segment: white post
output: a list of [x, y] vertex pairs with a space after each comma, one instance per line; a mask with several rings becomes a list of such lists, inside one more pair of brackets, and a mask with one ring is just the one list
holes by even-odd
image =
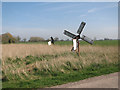
[[73, 39], [73, 50], [76, 50], [77, 48], [77, 44], [76, 39]]
[[49, 41], [48, 43], [49, 47], [51, 45], [51, 41]]

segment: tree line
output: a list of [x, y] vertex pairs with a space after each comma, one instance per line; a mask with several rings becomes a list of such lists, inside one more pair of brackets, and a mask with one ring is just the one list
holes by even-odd
[[[28, 40], [25, 38], [21, 39], [21, 37], [19, 36], [13, 36], [13, 35], [9, 33], [5, 33], [5, 34], [0, 35], [0, 42], [5, 43], [3, 44], [8, 43], [13, 43], [26, 42], [47, 42], [51, 40], [50, 38], [46, 40], [44, 38], [40, 37], [30, 37], [30, 39]], [[54, 41], [71, 41], [73, 39], [69, 40], [70, 39], [65, 40], [61, 39], [61, 40], [57, 37], [56, 38], [55, 36]], [[111, 40], [113, 39], [105, 38], [103, 39], [98, 39], [101, 40]], [[97, 40], [95, 36], [94, 41], [96, 41]]]
[[[2, 44], [9, 43], [13, 43], [26, 42], [41, 42], [50, 41], [50, 39], [45, 40], [44, 38], [40, 37], [30, 37], [30, 39], [28, 40], [25, 38], [21, 39], [21, 37], [19, 36], [13, 36], [13, 35], [9, 33], [5, 33], [5, 34], [0, 35], [0, 42], [4, 43]], [[54, 38], [55, 41], [59, 41], [59, 38], [57, 37]], [[62, 40], [61, 39], [61, 41], [62, 41]]]

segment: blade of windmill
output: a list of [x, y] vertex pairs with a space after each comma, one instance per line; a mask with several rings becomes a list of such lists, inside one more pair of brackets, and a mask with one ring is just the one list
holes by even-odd
[[51, 38], [51, 43], [55, 44], [54, 43], [54, 40], [52, 36]]
[[83, 35], [81, 39], [91, 44], [93, 44], [93, 40], [89, 38], [84, 35]]
[[64, 34], [72, 38], [75, 38], [77, 36], [73, 34], [66, 30], [64, 30]]
[[77, 32], [78, 34], [82, 34], [81, 33], [86, 23], [84, 22], [82, 22]]

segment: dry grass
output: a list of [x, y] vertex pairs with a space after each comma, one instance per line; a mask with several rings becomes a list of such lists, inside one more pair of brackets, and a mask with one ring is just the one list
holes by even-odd
[[17, 56], [18, 57], [24, 57], [30, 55], [34, 56], [38, 55], [39, 57], [39, 55], [52, 54], [59, 53], [67, 51], [70, 51], [71, 47], [69, 46], [55, 46], [57, 45], [51, 46], [39, 44], [3, 44], [2, 47], [2, 58], [4, 59], [9, 57], [13, 58]]
[[[2, 69], [9, 80], [16, 78], [14, 77], [15, 76], [11, 77], [10, 76], [17, 74], [21, 79], [25, 79], [25, 77], [28, 77], [30, 79], [40, 78], [41, 77], [34, 76], [32, 73], [33, 68], [36, 68], [41, 71], [43, 70], [50, 71], [50, 70], [55, 71], [59, 71], [65, 73], [65, 71], [62, 66], [66, 66], [66, 62], [70, 62], [73, 68], [78, 69], [79, 69], [83, 66], [83, 67], [95, 62], [96, 63], [101, 63], [105, 60], [108, 62], [117, 62], [118, 58], [118, 48], [114, 46], [103, 46], [105, 47], [99, 46], [91, 46], [89, 45], [85, 46], [81, 46], [80, 49], [80, 57], [76, 57], [75, 55], [71, 55], [70, 52], [71, 46], [57, 46], [59, 45], [51, 46], [39, 44], [9, 44], [11, 45], [4, 44], [6, 45], [2, 45], [2, 65], [3, 65]], [[23, 58], [29, 55], [35, 56], [46, 55], [46, 54], [51, 55], [63, 53], [65, 52], [68, 52], [69, 54], [64, 56], [60, 55], [59, 57], [54, 58], [54, 57], [49, 60], [37, 61], [33, 62], [32, 64], [26, 65], [25, 62], [22, 62], [22, 58], [21, 61], [22, 63], [6, 63], [7, 57], [15, 58], [17, 55], [17, 57], [21, 57]], [[19, 65], [20, 67], [17, 66]], [[23, 76], [24, 73], [24, 77]], [[82, 63], [82, 66], [81, 65]]]
[[[2, 59], [10, 57], [13, 58], [17, 56], [18, 57], [24, 57], [30, 55], [34, 56], [38, 55], [38, 56], [40, 55], [51, 54], [49, 55], [53, 54], [65, 52], [70, 51], [72, 46], [64, 46], [66, 45], [62, 46], [57, 45], [51, 46], [39, 44], [3, 44], [2, 47]], [[80, 52], [84, 52], [86, 53], [90, 52], [94, 53], [92, 52], [97, 53], [95, 52], [104, 53], [111, 53], [118, 52], [118, 48], [113, 46], [105, 46], [103, 47], [99, 46], [95, 46], [87, 45], [85, 46], [80, 46]]]

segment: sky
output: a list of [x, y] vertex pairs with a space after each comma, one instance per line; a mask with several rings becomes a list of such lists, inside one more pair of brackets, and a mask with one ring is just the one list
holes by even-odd
[[93, 39], [95, 38], [99, 39], [108, 38], [113, 39], [117, 39], [118, 37], [118, 2], [2, 2], [2, 33], [4, 33], [8, 32], [15, 36], [19, 36], [23, 39], [24, 38], [30, 39], [28, 38], [36, 36], [39, 37], [41, 37], [45, 39], [47, 39], [51, 37], [57, 37], [60, 39], [71, 39], [63, 34], [64, 30], [67, 30], [77, 35], [77, 31], [81, 22], [86, 22], [86, 25], [81, 34], [81, 35], [85, 35]]

